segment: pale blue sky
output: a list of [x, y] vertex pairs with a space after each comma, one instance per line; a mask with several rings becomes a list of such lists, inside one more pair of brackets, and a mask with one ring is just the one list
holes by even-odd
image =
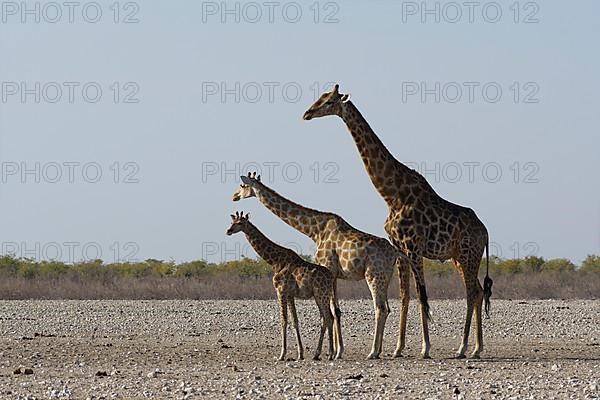
[[[18, 253], [48, 259], [56, 242], [66, 260], [69, 246], [75, 246], [73, 259], [82, 259], [82, 247], [97, 243], [107, 261], [114, 260], [114, 243], [119, 243], [119, 258], [199, 259], [219, 260], [236, 258], [236, 244], [246, 246], [243, 236], [225, 237], [231, 211], [249, 210], [256, 225], [280, 244], [293, 242], [305, 253], [311, 253], [310, 241], [269, 213], [255, 199], [232, 203], [238, 173], [206, 175], [214, 165], [231, 169], [253, 162], [261, 165], [274, 190], [307, 206], [338, 213], [358, 228], [383, 236], [387, 209], [368, 178], [349, 134], [339, 117], [302, 121], [302, 114], [314, 100], [314, 83], [338, 82], [399, 161], [421, 164], [432, 170], [439, 162], [440, 180], [432, 172], [426, 176], [436, 191], [448, 200], [473, 208], [488, 228], [496, 253], [506, 257], [534, 252], [547, 258], [566, 257], [578, 263], [589, 253], [600, 253], [600, 143], [598, 21], [600, 3], [592, 0], [568, 3], [557, 1], [541, 1], [535, 16], [540, 22], [527, 24], [521, 21], [535, 9], [521, 10], [516, 24], [510, 2], [500, 2], [503, 17], [496, 23], [486, 22], [478, 7], [471, 24], [466, 13], [458, 23], [434, 22], [432, 15], [422, 24], [419, 14], [403, 16], [402, 3], [344, 1], [332, 6], [321, 1], [318, 24], [310, 2], [299, 2], [303, 15], [298, 23], [286, 22], [281, 13], [286, 1], [274, 9], [274, 22], [270, 24], [266, 6], [258, 23], [249, 23], [255, 12], [240, 2], [240, 24], [229, 14], [224, 24], [220, 15], [202, 15], [209, 2], [140, 2], [135, 24], [113, 23], [112, 2], [100, 2], [103, 13], [99, 23], [87, 23], [76, 8], [72, 24], [65, 14], [58, 23], [35, 22], [5, 9], [0, 27], [0, 73], [5, 101], [0, 100], [0, 158], [5, 176], [0, 181], [0, 241], [5, 249], [17, 247]], [[454, 103], [428, 95], [425, 102], [402, 91], [412, 82], [430, 87], [455, 82], [464, 89], [462, 99]], [[38, 105], [32, 95], [8, 94], [13, 82], [31, 87], [56, 82], [64, 88], [62, 99], [53, 104], [42, 98]], [[65, 162], [98, 163], [103, 174], [98, 184], [85, 182], [77, 165], [73, 184], [68, 181]], [[240, 101], [206, 93], [212, 82], [232, 88], [240, 82]], [[84, 101], [80, 87], [96, 81], [103, 93], [97, 104]], [[482, 98], [481, 86], [494, 81], [502, 90], [502, 97], [494, 104]], [[37, 184], [33, 175], [11, 175], [15, 166], [33, 168], [37, 161], [46, 173]], [[280, 88], [288, 84], [288, 100], [298, 87], [303, 91], [296, 102], [286, 101]], [[63, 179], [51, 184], [53, 163], [62, 165]], [[65, 82], [78, 82], [73, 103], [69, 103]], [[470, 104], [464, 82], [480, 82]], [[501, 168], [502, 176], [493, 184], [495, 168], [482, 177], [483, 165]], [[134, 104], [121, 103], [137, 84]], [[478, 163], [471, 183], [465, 163]], [[524, 103], [525, 96], [537, 88], [536, 103]], [[119, 103], [113, 102], [114, 82], [120, 82]], [[114, 162], [120, 163], [119, 183], [114, 183]], [[279, 163], [272, 178], [267, 172], [267, 163]], [[273, 101], [268, 101], [268, 81], [275, 85]], [[130, 171], [139, 183], [121, 183]], [[256, 84], [263, 89], [262, 97], [253, 103]], [[332, 11], [338, 23], [322, 23]], [[457, 164], [464, 175], [453, 183]], [[515, 81], [520, 87], [518, 102], [514, 103]], [[298, 165], [303, 177], [293, 183]], [[324, 179], [332, 170], [337, 183]], [[121, 10], [120, 19], [133, 10]], [[50, 85], [45, 98], [54, 96]], [[446, 97], [455, 97], [451, 86]], [[321, 171], [315, 184], [315, 168]]]

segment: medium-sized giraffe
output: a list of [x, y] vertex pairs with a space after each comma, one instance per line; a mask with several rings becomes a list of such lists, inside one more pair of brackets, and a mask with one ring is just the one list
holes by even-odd
[[[339, 93], [337, 83], [331, 92], [323, 94], [303, 115], [305, 120], [332, 115], [340, 117], [346, 125], [356, 145], [371, 181], [388, 206], [389, 212], [384, 228], [393, 244], [409, 257], [412, 269], [423, 270], [423, 257], [443, 261], [448, 259], [452, 260], [465, 285], [467, 300], [467, 310], [461, 343], [457, 357], [464, 358], [467, 347], [472, 316], [475, 315], [476, 329], [476, 343], [472, 355], [476, 359], [483, 349], [482, 314], [482, 304], [485, 299], [486, 314], [489, 310], [492, 282], [486, 270], [483, 289], [477, 277], [484, 250], [488, 251], [489, 241], [487, 229], [472, 209], [452, 203], [439, 196], [422, 175], [398, 161], [388, 150], [353, 103], [349, 99], [349, 95]], [[429, 348], [423, 348], [424, 357], [428, 355]]]
[[[372, 347], [368, 359], [378, 359], [382, 351], [383, 336], [385, 324], [390, 311], [388, 303], [388, 287], [393, 275], [394, 267], [398, 269], [400, 285], [401, 306], [398, 342], [394, 356], [399, 357], [405, 346], [406, 323], [409, 301], [409, 288], [410, 270], [407, 258], [387, 240], [361, 231], [353, 227], [337, 214], [319, 211], [302, 206], [282, 196], [260, 181], [260, 177], [255, 173], [240, 177], [243, 182], [233, 196], [233, 201], [253, 197], [257, 197], [262, 204], [289, 225], [311, 238], [316, 244], [315, 262], [329, 268], [337, 279], [354, 280], [365, 280], [372, 295], [375, 314], [375, 324]], [[413, 272], [424, 319], [428, 317], [428, 305], [422, 268]], [[429, 336], [426, 324], [423, 324], [423, 347], [429, 347]]]
[[331, 361], [334, 357], [338, 359], [342, 357], [343, 347], [340, 320], [341, 313], [337, 305], [335, 289], [335, 279], [330, 271], [325, 267], [311, 263], [303, 259], [293, 251], [271, 241], [249, 221], [249, 214], [237, 213], [231, 216], [232, 222], [226, 233], [231, 235], [241, 231], [245, 233], [247, 239], [260, 257], [272, 266], [274, 271], [273, 284], [277, 292], [277, 296], [280, 309], [281, 335], [281, 351], [279, 361], [285, 360], [287, 348], [287, 338], [288, 308], [290, 312], [298, 346], [298, 360], [303, 359], [303, 349], [294, 298], [305, 299], [315, 298], [321, 317], [321, 327], [318, 342], [313, 359], [318, 360], [321, 353], [325, 330], [328, 331], [329, 350], [328, 357]]

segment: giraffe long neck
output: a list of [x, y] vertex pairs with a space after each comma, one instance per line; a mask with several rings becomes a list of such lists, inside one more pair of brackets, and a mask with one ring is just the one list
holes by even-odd
[[264, 260], [271, 265], [276, 272], [279, 270], [284, 262], [293, 258], [292, 251], [275, 243], [269, 239], [255, 226], [249, 222], [248, 222], [245, 229], [243, 230], [247, 239], [258, 255]]
[[376, 189], [384, 199], [388, 205], [401, 201], [407, 192], [402, 188], [415, 183], [414, 171], [398, 161], [389, 151], [372, 129], [366, 120], [354, 105], [349, 101], [344, 104], [342, 117], [354, 140], [368, 174], [372, 182]]
[[289, 225], [316, 241], [321, 232], [325, 229], [328, 220], [332, 217], [332, 213], [327, 213], [304, 207], [290, 200], [283, 197], [273, 190], [261, 183], [257, 182], [253, 187], [257, 198], [272, 212]]

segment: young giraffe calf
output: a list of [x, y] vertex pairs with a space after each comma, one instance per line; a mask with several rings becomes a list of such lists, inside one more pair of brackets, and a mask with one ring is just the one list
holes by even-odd
[[[237, 213], [231, 216], [232, 222], [230, 227], [226, 232], [229, 236], [240, 231], [245, 233], [246, 237], [258, 255], [274, 268], [273, 285], [277, 292], [278, 302], [280, 307], [281, 329], [281, 353], [278, 361], [284, 361], [287, 349], [287, 339], [288, 307], [291, 314], [293, 326], [295, 330], [298, 349], [298, 360], [303, 359], [303, 350], [294, 298], [307, 299], [314, 297], [320, 312], [321, 318], [321, 326], [319, 338], [313, 359], [318, 360], [321, 353], [325, 330], [328, 330], [329, 350], [328, 358], [333, 360], [335, 351], [335, 359], [341, 358], [343, 350], [340, 319], [341, 311], [336, 307], [335, 280], [331, 272], [325, 267], [308, 262], [289, 249], [272, 242], [249, 221], [249, 214]], [[335, 325], [335, 344], [334, 341], [334, 323]]]

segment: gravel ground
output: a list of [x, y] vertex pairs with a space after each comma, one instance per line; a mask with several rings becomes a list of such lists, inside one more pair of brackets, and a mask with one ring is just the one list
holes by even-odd
[[[0, 301], [0, 399], [96, 399], [125, 398], [187, 399], [198, 398], [345, 398], [526, 399], [598, 398], [600, 394], [600, 301], [492, 301], [492, 318], [484, 320], [485, 347], [481, 360], [457, 360], [451, 358], [458, 345], [465, 307], [464, 301], [431, 301], [434, 322], [431, 326], [432, 360], [419, 360], [420, 332], [416, 302], [411, 303], [407, 338], [408, 346], [402, 359], [390, 359], [395, 346], [398, 320], [398, 302], [390, 301], [392, 311], [386, 327], [383, 360], [364, 361], [369, 351], [373, 319], [371, 301], [341, 301], [343, 331], [346, 351], [341, 361], [274, 361], [279, 351], [279, 327], [276, 301]], [[298, 312], [306, 349], [314, 347], [318, 326], [316, 307], [311, 301], [300, 301]], [[288, 336], [288, 356], [295, 357], [295, 340], [290, 329]]]

